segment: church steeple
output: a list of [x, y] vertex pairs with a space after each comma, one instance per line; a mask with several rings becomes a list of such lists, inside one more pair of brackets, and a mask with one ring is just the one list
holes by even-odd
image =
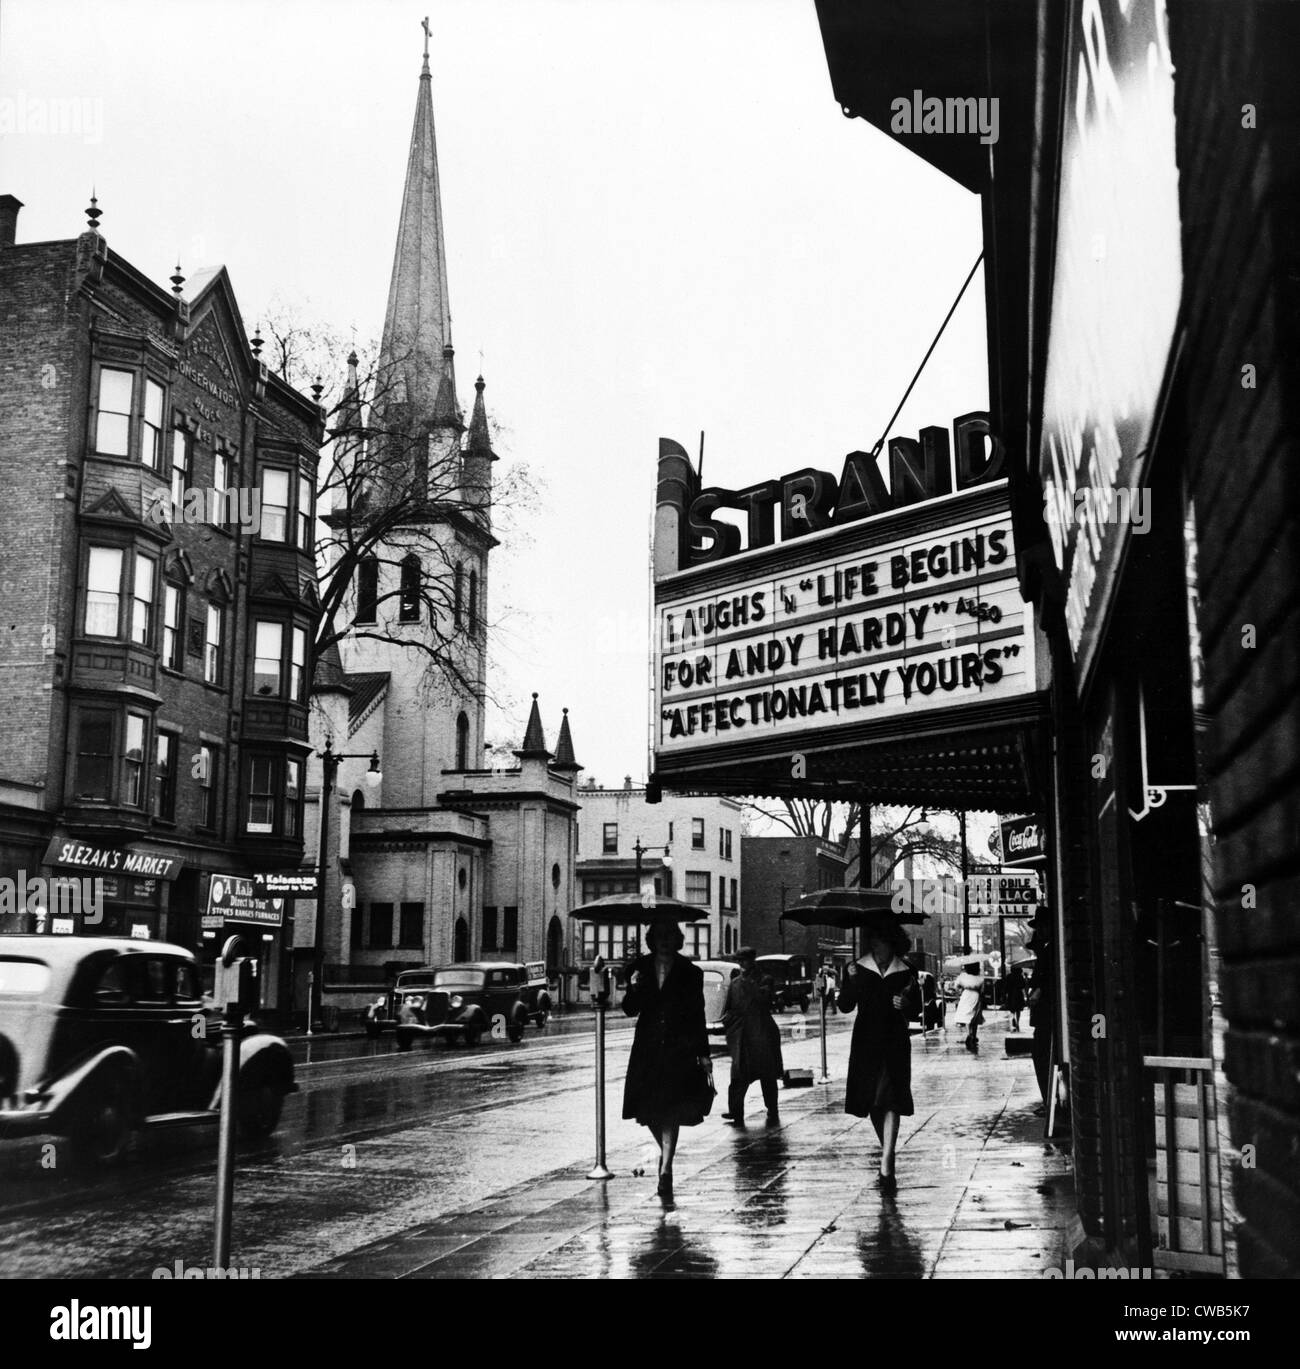
[[451, 351], [451, 326], [444, 234], [428, 52], [428, 28], [426, 19], [424, 59], [419, 88], [378, 369], [384, 400], [407, 405], [407, 421], [419, 427], [432, 422], [439, 408], [439, 393], [445, 380], [454, 407], [455, 383]]

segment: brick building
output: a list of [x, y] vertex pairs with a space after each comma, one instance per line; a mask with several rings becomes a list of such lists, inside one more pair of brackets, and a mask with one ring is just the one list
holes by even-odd
[[[1300, 1270], [1300, 1192], [1293, 1150], [1300, 1119], [1293, 1064], [1300, 1047], [1296, 900], [1300, 798], [1300, 431], [1296, 293], [1300, 96], [1293, 75], [1300, 23], [1296, 6], [1271, 3], [1013, 6], [928, 0], [903, 9], [817, 0], [834, 94], [844, 113], [862, 117], [983, 198], [992, 421], [1009, 454], [1021, 583], [1051, 648], [1054, 759], [1044, 792], [1052, 838], [1051, 919], [1064, 995], [1058, 1057], [1067, 1063], [1084, 1258], [1253, 1277], [1295, 1277]], [[899, 124], [895, 95], [922, 91], [1000, 104], [1001, 139]]]
[[[578, 876], [582, 902], [613, 894], [637, 890], [637, 843], [643, 848], [640, 860], [642, 887], [707, 909], [709, 918], [681, 925], [686, 938], [684, 953], [699, 959], [732, 955], [741, 943], [741, 912], [745, 888], [742, 861], [742, 806], [732, 798], [666, 796], [658, 804], [648, 804], [644, 786], [634, 786], [629, 776], [620, 789], [582, 788], [577, 792], [582, 808], [578, 821]], [[615, 959], [645, 952], [636, 929], [623, 930], [579, 925], [574, 948], [580, 965], [588, 965], [598, 952]]]
[[0, 576], [0, 615], [7, 638], [0, 665], [0, 872], [6, 879], [71, 878], [97, 908], [31, 901], [0, 919], [4, 929], [129, 934], [212, 948], [224, 926], [247, 932], [262, 954], [266, 1002], [279, 1001], [285, 905], [252, 898], [236, 878], [298, 867], [302, 853], [308, 650], [317, 616], [311, 528], [322, 411], [266, 370], [252, 350], [224, 267], [159, 287], [108, 246], [92, 199], [87, 230], [71, 240], [17, 244], [18, 200], [7, 194], [0, 199], [0, 476], [8, 501]]
[[848, 859], [835, 845], [813, 836], [797, 836], [791, 833], [768, 836], [745, 836], [741, 842], [742, 871], [745, 894], [741, 912], [741, 940], [763, 955], [782, 952], [805, 954], [818, 960], [830, 946], [847, 944], [852, 939], [843, 932], [823, 927], [784, 926], [780, 921], [781, 913], [804, 894], [844, 885]]

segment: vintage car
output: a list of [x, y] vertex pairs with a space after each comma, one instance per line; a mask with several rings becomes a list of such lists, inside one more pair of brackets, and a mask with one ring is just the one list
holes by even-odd
[[795, 954], [768, 954], [757, 957], [756, 963], [760, 972], [771, 976], [774, 982], [773, 1011], [785, 1011], [797, 1007], [800, 1012], [806, 1014], [814, 991], [812, 966], [808, 956]]
[[726, 1036], [722, 1018], [728, 987], [733, 976], [741, 971], [739, 965], [733, 961], [719, 960], [701, 960], [694, 962], [704, 975], [705, 1020], [709, 1036]]
[[[212, 1013], [204, 1004], [199, 963], [188, 949], [159, 942], [106, 937], [0, 935], [0, 1138], [44, 1134], [66, 1137], [79, 1161], [106, 1167], [123, 1159], [135, 1129], [215, 1119], [221, 1100], [221, 1037]], [[265, 1136], [276, 1128], [285, 1095], [296, 1090], [289, 1048], [279, 1038], [255, 1029], [240, 1041], [238, 1121], [243, 1136]]]
[[[388, 1030], [396, 1030], [402, 1020], [404, 1007], [408, 1022], [421, 1023], [424, 1017], [426, 991], [432, 988], [440, 971], [432, 966], [402, 971], [393, 986], [378, 997], [366, 1010], [364, 1024], [367, 1035], [375, 1037]], [[526, 1017], [540, 1029], [546, 1025], [552, 1011], [552, 1001], [544, 962], [517, 963], [507, 962], [490, 962], [493, 971], [505, 972], [507, 979], [517, 985], [519, 998], [524, 1005]]]
[[541, 1010], [530, 1009], [527, 994], [527, 972], [521, 964], [479, 961], [457, 964], [436, 970], [430, 985], [410, 988], [399, 987], [396, 1032], [399, 1049], [409, 1050], [417, 1039], [447, 1038], [473, 1047], [485, 1033], [504, 1034], [514, 1043], [520, 1040], [531, 1016]]

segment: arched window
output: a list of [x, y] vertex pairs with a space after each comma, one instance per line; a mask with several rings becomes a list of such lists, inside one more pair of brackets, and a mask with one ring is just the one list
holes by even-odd
[[453, 958], [457, 962], [463, 962], [469, 959], [469, 933], [468, 924], [463, 917], [457, 919], [454, 930]]
[[469, 631], [474, 634], [478, 629], [478, 577], [476, 569], [471, 569], [469, 576], [468, 609]]
[[359, 561], [356, 573], [356, 598], [357, 602], [356, 619], [358, 623], [369, 624], [376, 623], [378, 590], [378, 560], [372, 556]]
[[353, 792], [351, 799], [351, 808], [353, 812], [364, 810], [366, 806], [364, 790], [358, 789]]
[[420, 622], [421, 570], [419, 558], [413, 554], [406, 557], [401, 564], [400, 597], [399, 619], [403, 623]]
[[462, 711], [458, 716], [456, 726], [456, 762], [455, 769], [464, 771], [468, 768], [470, 725], [466, 714]]
[[457, 563], [454, 570], [454, 597], [453, 601], [454, 623], [456, 627], [462, 626], [463, 614], [464, 572], [462, 564]]

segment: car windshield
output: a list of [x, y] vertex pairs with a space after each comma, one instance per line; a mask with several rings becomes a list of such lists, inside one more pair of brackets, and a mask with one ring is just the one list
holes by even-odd
[[435, 981], [436, 976], [434, 972], [427, 970], [405, 971], [398, 975], [397, 986], [399, 991], [416, 987], [427, 987]]
[[48, 965], [39, 961], [0, 958], [0, 994], [27, 995], [38, 995], [44, 991], [50, 980], [50, 970]]
[[480, 970], [460, 970], [453, 969], [439, 971], [434, 978], [434, 988], [479, 989], [484, 988], [486, 976], [485, 972]]

